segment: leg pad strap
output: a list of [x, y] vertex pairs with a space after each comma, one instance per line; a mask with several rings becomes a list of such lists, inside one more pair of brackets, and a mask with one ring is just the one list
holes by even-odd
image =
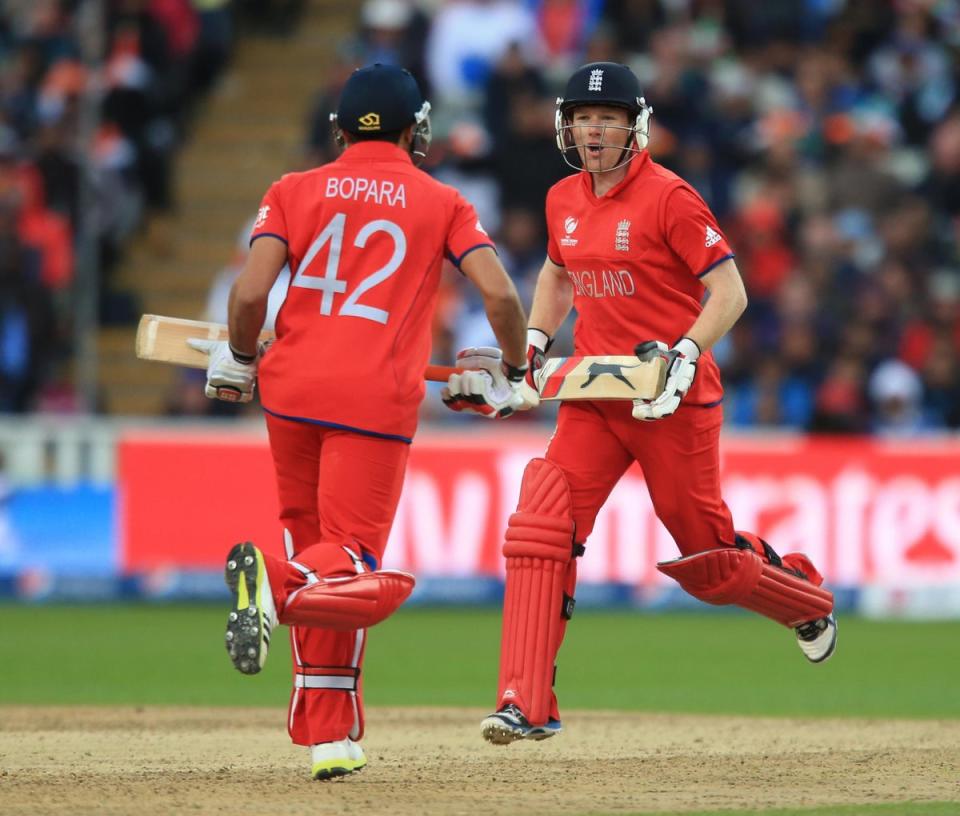
[[295, 668], [294, 681], [294, 686], [298, 688], [357, 691], [360, 672], [359, 667], [345, 666], [299, 666]]

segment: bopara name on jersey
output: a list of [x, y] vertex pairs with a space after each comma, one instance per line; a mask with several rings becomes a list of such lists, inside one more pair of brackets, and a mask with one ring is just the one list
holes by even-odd
[[576, 293], [582, 296], [595, 298], [625, 296], [632, 296], [635, 292], [635, 285], [632, 277], [627, 270], [608, 270], [586, 270], [580, 271], [568, 270], [568, 274], [574, 287]]
[[406, 200], [404, 183], [396, 184], [392, 181], [349, 177], [332, 177], [327, 179], [326, 192], [326, 198], [333, 198], [337, 197], [347, 200], [370, 202], [393, 207], [406, 208]]

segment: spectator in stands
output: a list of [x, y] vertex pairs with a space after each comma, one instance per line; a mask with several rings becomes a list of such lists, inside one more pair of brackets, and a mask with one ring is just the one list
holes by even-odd
[[361, 8], [361, 24], [357, 45], [361, 63], [367, 65], [377, 63], [403, 66], [414, 75], [427, 98], [431, 96], [429, 84], [426, 80], [425, 63], [426, 41], [430, 23], [426, 15], [410, 0], [365, 0]]
[[191, 8], [175, 1], [172, 5], [160, 4], [156, 10], [148, 0], [121, 0], [121, 10], [117, 17], [110, 41], [107, 65], [108, 90], [104, 102], [104, 119], [115, 125], [136, 150], [138, 180], [142, 188], [151, 245], [158, 253], [170, 252], [169, 217], [173, 209], [172, 176], [172, 157], [180, 136], [179, 129], [189, 101], [190, 81], [190, 63], [200, 27]]
[[19, 239], [38, 254], [40, 266], [36, 282], [52, 290], [63, 289], [71, 282], [73, 273], [73, 249], [70, 225], [66, 218], [45, 207], [43, 180], [35, 165], [20, 158], [21, 149], [11, 133], [0, 134], [0, 195], [5, 196], [8, 204], [15, 208], [17, 219], [17, 231]]
[[924, 186], [931, 201], [945, 216], [956, 218], [960, 217], [960, 108], [956, 108], [934, 131], [930, 139], [931, 165]]
[[343, 86], [353, 71], [363, 66], [362, 53], [355, 39], [340, 45], [333, 57], [333, 63], [326, 75], [324, 84], [314, 98], [309, 114], [304, 151], [304, 169], [315, 167], [333, 160], [339, 155], [339, 149], [335, 143], [331, 126], [330, 114], [335, 112]]
[[427, 42], [427, 73], [437, 109], [461, 110], [476, 105], [482, 98], [483, 89], [496, 63], [512, 44], [519, 44], [529, 58], [534, 58], [542, 53], [535, 16], [520, 0], [446, 0], [434, 18]]
[[542, 212], [545, 192], [567, 172], [559, 152], [554, 149], [554, 124], [555, 94], [549, 93], [547, 81], [540, 69], [526, 61], [523, 48], [517, 43], [511, 43], [496, 64], [486, 84], [483, 122], [492, 139], [489, 154], [493, 171], [499, 187], [501, 208], [517, 207]]
[[21, 413], [32, 409], [33, 401], [51, 358], [55, 337], [50, 295], [41, 282], [43, 261], [40, 250], [27, 244], [22, 240], [19, 230], [21, 204], [15, 189], [0, 190], [0, 413], [10, 412]]
[[869, 77], [887, 98], [897, 106], [897, 115], [909, 143], [919, 145], [926, 142], [931, 126], [942, 120], [956, 98], [956, 83], [954, 74], [955, 54], [953, 60], [940, 34], [941, 25], [931, 14], [932, 4], [912, 1], [898, 4], [894, 25], [883, 45], [872, 54], [868, 62]]
[[835, 357], [826, 361], [826, 374], [815, 395], [813, 416], [808, 430], [824, 433], [864, 433], [868, 428], [867, 419], [867, 406], [864, 396], [864, 366], [860, 358], [853, 354], [847, 353]]
[[533, 0], [532, 4], [540, 37], [545, 50], [545, 61], [555, 67], [557, 74], [571, 71], [579, 64], [584, 62], [583, 56], [598, 24], [604, 0]]
[[234, 44], [234, 23], [230, 0], [190, 0], [197, 14], [199, 29], [193, 66], [193, 85], [198, 93], [204, 93], [214, 85], [228, 62]]
[[871, 429], [874, 433], [885, 436], [912, 436], [928, 428], [922, 409], [923, 385], [917, 372], [900, 360], [888, 359], [879, 364], [870, 376], [868, 384], [868, 392], [871, 404]]
[[749, 380], [742, 387], [733, 389], [728, 400], [726, 421], [733, 426], [751, 426], [767, 428], [782, 427], [797, 430], [803, 430], [808, 427], [813, 413], [813, 391], [804, 379], [787, 371], [783, 360], [775, 355], [765, 355], [754, 359], [754, 369]]

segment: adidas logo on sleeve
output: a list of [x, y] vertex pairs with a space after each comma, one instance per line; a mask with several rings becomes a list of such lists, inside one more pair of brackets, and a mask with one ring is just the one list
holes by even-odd
[[705, 243], [705, 247], [708, 248], [712, 247], [722, 240], [722, 236], [709, 225], [707, 225], [706, 228]]

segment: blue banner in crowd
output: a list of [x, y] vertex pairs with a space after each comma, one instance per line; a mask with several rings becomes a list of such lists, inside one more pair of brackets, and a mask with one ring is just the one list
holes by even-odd
[[111, 487], [80, 485], [72, 488], [39, 487], [14, 490], [0, 506], [0, 572], [8, 575], [32, 571], [40, 571], [63, 575], [116, 576], [118, 569], [118, 539], [115, 523], [115, 490]]

